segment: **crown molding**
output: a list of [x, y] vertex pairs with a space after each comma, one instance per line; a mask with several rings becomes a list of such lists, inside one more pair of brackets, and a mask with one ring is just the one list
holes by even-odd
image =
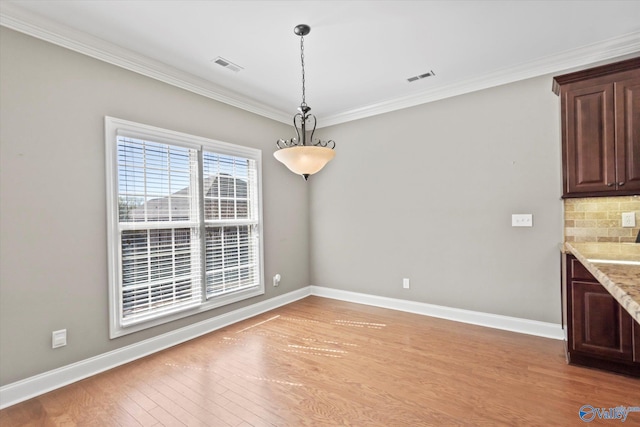
[[[143, 75], [258, 115], [284, 123], [289, 124], [292, 119], [289, 114], [229, 90], [223, 87], [145, 56], [107, 42], [103, 40], [75, 30], [34, 14], [10, 3], [3, 3], [0, 13], [0, 25]], [[321, 127], [326, 127], [390, 112], [526, 79], [552, 73], [561, 72], [627, 56], [640, 55], [640, 30], [580, 48], [563, 52], [534, 61], [524, 63], [476, 78], [398, 98], [384, 101], [337, 113], [323, 118]]]
[[289, 114], [278, 110], [186, 72], [177, 69], [164, 63], [134, 52], [85, 33], [70, 28], [29, 12], [10, 3], [3, 3], [0, 12], [0, 25], [88, 56], [186, 90], [270, 119], [285, 123], [289, 123], [291, 119]]
[[323, 117], [323, 123], [325, 127], [382, 114], [431, 102], [522, 80], [552, 73], [565, 72], [578, 68], [635, 56], [640, 56], [640, 30], [580, 48], [566, 51], [537, 60], [520, 64], [516, 66], [503, 69], [487, 75], [404, 97], [381, 102]]

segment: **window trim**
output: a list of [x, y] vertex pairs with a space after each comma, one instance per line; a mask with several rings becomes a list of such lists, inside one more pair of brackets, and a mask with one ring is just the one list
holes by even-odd
[[[115, 338], [190, 316], [260, 295], [265, 294], [264, 269], [264, 246], [262, 196], [262, 150], [242, 146], [156, 127], [107, 116], [105, 116], [106, 183], [107, 215], [109, 322], [110, 339]], [[259, 286], [207, 299], [206, 282], [203, 276], [200, 305], [179, 309], [160, 316], [123, 326], [120, 316], [121, 301], [120, 290], [120, 281], [122, 260], [121, 256], [118, 205], [118, 159], [117, 136], [126, 136], [195, 149], [198, 150], [200, 175], [202, 174], [202, 152], [207, 151], [218, 154], [242, 157], [255, 161], [256, 166], [258, 223], [257, 224], [258, 240]], [[204, 228], [205, 221], [203, 217], [200, 228]]]

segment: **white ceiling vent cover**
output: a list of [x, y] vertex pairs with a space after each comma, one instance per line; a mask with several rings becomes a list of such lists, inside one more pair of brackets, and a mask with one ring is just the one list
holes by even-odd
[[418, 80], [421, 79], [433, 76], [435, 76], [435, 74], [431, 69], [431, 71], [415, 76], [414, 76], [407, 78], [408, 83], [409, 82], [413, 82]]
[[211, 61], [225, 68], [234, 72], [238, 72], [244, 69], [244, 68], [224, 58], [220, 57], [217, 57]]

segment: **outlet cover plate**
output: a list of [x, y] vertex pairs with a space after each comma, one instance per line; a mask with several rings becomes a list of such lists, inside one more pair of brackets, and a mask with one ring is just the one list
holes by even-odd
[[635, 212], [625, 212], [627, 213], [622, 213], [622, 227], [635, 227], [636, 225], [636, 221]]
[[64, 330], [53, 331], [52, 334], [52, 348], [55, 348], [62, 347], [67, 345], [67, 333], [66, 329], [62, 329]]

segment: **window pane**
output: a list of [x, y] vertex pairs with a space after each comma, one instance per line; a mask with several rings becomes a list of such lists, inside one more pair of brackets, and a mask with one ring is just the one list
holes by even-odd
[[206, 232], [206, 251], [207, 295], [212, 296], [223, 294], [259, 285], [259, 261], [258, 257], [256, 227], [252, 225], [241, 226], [207, 227]]
[[220, 197], [230, 198], [234, 198], [235, 194], [234, 187], [234, 180], [235, 179], [223, 176], [220, 176], [218, 180], [219, 180]]
[[230, 219], [250, 219], [250, 204], [255, 201], [250, 200], [248, 187], [251, 177], [250, 167], [255, 167], [255, 162], [244, 158], [220, 155], [204, 151], [203, 156], [204, 163], [203, 168], [204, 174], [205, 220]]
[[123, 320], [145, 315], [155, 310], [173, 308], [184, 303], [199, 302], [200, 288], [198, 277], [200, 276], [197, 243], [194, 239], [196, 229], [183, 228], [175, 229], [122, 231], [122, 282]]
[[220, 217], [224, 219], [235, 219], [235, 202], [232, 200], [220, 200]]
[[237, 200], [236, 203], [236, 218], [239, 219], [249, 219], [248, 201], [246, 200]]
[[133, 217], [132, 212], [140, 208], [144, 205], [144, 199], [134, 196], [120, 195], [118, 198], [118, 202], [119, 218], [120, 222], [127, 222], [134, 221]]
[[206, 228], [206, 271], [218, 271], [222, 269], [223, 263], [222, 227]]
[[238, 254], [239, 250], [238, 245], [238, 238], [237, 227], [225, 227], [223, 231], [224, 262], [224, 268], [237, 267], [238, 263]]
[[149, 280], [148, 257], [149, 250], [148, 243], [148, 233], [145, 229], [141, 231], [131, 231], [122, 233], [122, 271], [123, 285], [125, 286]]
[[220, 219], [220, 201], [216, 198], [205, 197], [205, 218], [211, 220]]
[[196, 150], [134, 138], [118, 137], [118, 187], [120, 204], [119, 215], [119, 222], [169, 221], [178, 220], [197, 220], [197, 206], [193, 201], [196, 195], [194, 175], [197, 164]]

